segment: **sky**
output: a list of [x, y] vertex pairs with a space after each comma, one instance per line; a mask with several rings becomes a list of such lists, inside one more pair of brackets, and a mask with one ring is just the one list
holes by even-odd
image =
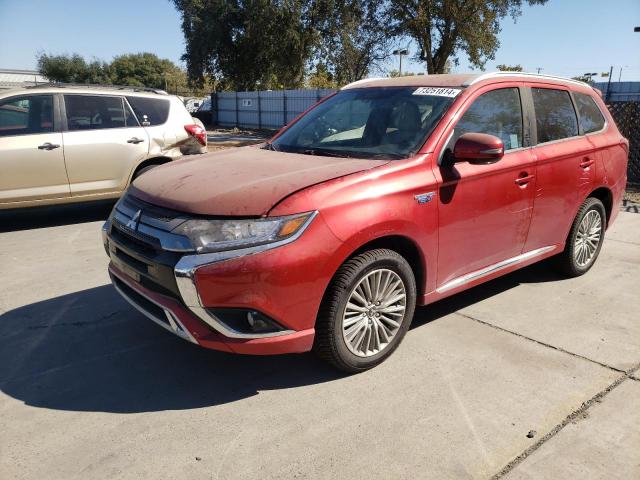
[[[180, 58], [184, 51], [184, 42], [180, 27], [180, 16], [169, 0], [110, 0], [106, 2], [94, 0], [0, 0], [0, 68], [35, 69], [38, 51], [52, 54], [78, 53], [89, 59], [94, 58], [110, 61], [115, 55], [148, 51], [183, 65]], [[607, 72], [614, 66], [613, 81], [617, 81], [622, 67], [622, 81], [640, 80], [640, 33], [633, 32], [634, 26], [640, 26], [640, 0], [550, 0], [545, 6], [523, 7], [523, 13], [515, 24], [510, 17], [503, 19], [499, 39], [501, 45], [493, 61], [488, 62], [485, 69], [490, 72], [498, 64], [521, 64], [527, 72], [541, 68], [541, 73], [565, 76]], [[418, 73], [426, 70], [419, 62], [403, 58], [403, 69]], [[459, 65], [453, 69], [457, 72], [473, 71], [462, 52]], [[387, 63], [386, 69], [398, 68], [397, 57]], [[410, 54], [415, 54], [415, 45], [409, 43]], [[602, 77], [594, 77], [594, 81], [603, 81]]]

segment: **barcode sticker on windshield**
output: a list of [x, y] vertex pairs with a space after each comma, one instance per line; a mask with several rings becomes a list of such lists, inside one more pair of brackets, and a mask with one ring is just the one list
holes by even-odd
[[455, 97], [460, 93], [460, 89], [437, 87], [419, 87], [411, 94], [416, 95], [428, 95], [450, 97]]

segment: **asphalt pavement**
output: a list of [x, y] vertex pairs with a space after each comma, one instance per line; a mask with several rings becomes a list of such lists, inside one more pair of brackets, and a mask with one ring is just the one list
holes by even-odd
[[418, 308], [411, 329], [390, 360], [366, 373], [351, 376], [340, 374], [309, 354], [268, 357], [236, 356], [202, 349], [164, 331], [129, 306], [110, 286], [99, 229], [111, 206], [102, 204], [0, 215], [0, 479], [170, 479], [283, 479], [296, 478], [345, 479], [578, 478], [585, 479], [640, 478], [640, 292], [640, 215], [622, 212], [608, 233], [599, 259], [589, 274], [572, 280], [557, 276], [546, 263], [536, 264], [427, 307]]

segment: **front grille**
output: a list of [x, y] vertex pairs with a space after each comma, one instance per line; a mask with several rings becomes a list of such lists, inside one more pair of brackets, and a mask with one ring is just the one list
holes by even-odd
[[145, 274], [149, 272], [149, 268], [148, 264], [128, 254], [122, 250], [116, 247], [115, 251], [115, 255], [121, 260], [128, 265], [134, 268], [137, 272], [141, 273], [145, 273]]
[[159, 321], [170, 327], [170, 325], [163, 309], [140, 294], [130, 287], [116, 276], [112, 275], [112, 280], [117, 287], [133, 302], [141, 309], [147, 312]]
[[118, 221], [114, 218], [112, 222], [112, 236], [113, 236], [123, 243], [130, 246], [143, 253], [152, 253], [162, 248], [158, 239], [149, 235], [143, 234], [139, 232], [134, 232]]
[[[148, 277], [142, 276], [140, 280], [140, 284], [147, 289], [159, 294], [170, 297], [181, 302], [182, 304], [182, 300], [177, 291], [173, 291], [158, 283], [154, 281], [149, 279]], [[177, 285], [175, 288], [177, 289]]]
[[130, 218], [138, 211], [143, 212], [140, 222], [168, 232], [188, 218], [185, 214], [172, 210], [160, 207], [150, 204], [128, 194], [123, 199], [116, 207], [126, 217]]
[[[163, 248], [168, 240], [172, 246], [178, 244], [177, 240], [186, 241], [187, 252], [190, 244], [185, 237], [170, 233], [176, 225], [182, 222], [187, 218], [177, 213], [149, 205], [127, 194], [116, 206], [111, 219], [111, 225], [108, 232], [109, 242], [109, 253], [114, 264], [146, 288], [160, 294], [181, 300], [174, 274], [175, 266], [182, 256], [181, 252]], [[135, 224], [134, 228], [127, 227], [128, 223]]]

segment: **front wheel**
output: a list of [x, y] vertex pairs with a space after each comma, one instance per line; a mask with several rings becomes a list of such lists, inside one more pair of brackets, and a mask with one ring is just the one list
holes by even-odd
[[593, 266], [600, 252], [603, 243], [606, 224], [606, 214], [604, 204], [598, 199], [589, 196], [581, 206], [571, 228], [564, 251], [556, 257], [556, 265], [561, 272], [571, 277], [583, 275]]
[[331, 283], [323, 301], [316, 324], [314, 351], [321, 357], [343, 371], [355, 373], [374, 367], [390, 356], [400, 343], [409, 327], [414, 313], [416, 297], [415, 279], [411, 267], [403, 257], [394, 251], [386, 249], [376, 249], [365, 252], [350, 259], [341, 266]]

